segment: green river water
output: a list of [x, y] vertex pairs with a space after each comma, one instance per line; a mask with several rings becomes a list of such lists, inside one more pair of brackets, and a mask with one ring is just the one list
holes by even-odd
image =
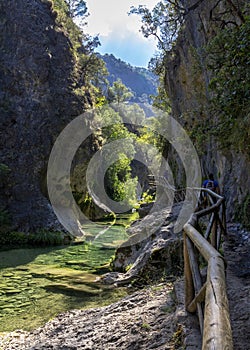
[[16, 249], [0, 252], [0, 332], [18, 329], [30, 330], [40, 326], [57, 315], [68, 310], [101, 306], [109, 304], [128, 294], [125, 288], [115, 288], [95, 282], [98, 275], [109, 271], [109, 265], [118, 243], [126, 239], [125, 226], [121, 224], [110, 227], [103, 226], [103, 231], [98, 227], [90, 232], [89, 236], [94, 236], [101, 232], [96, 239], [90, 243], [79, 242], [75, 245], [42, 248]]

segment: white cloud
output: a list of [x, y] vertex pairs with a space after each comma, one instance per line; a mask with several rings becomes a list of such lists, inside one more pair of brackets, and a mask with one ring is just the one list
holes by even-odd
[[[129, 50], [129, 41], [131, 44], [131, 50], [137, 49], [139, 51], [134, 53], [137, 58], [142, 52], [142, 46], [144, 50], [152, 55], [156, 47], [156, 42], [153, 40], [145, 39], [140, 31], [140, 18], [136, 15], [127, 16], [131, 6], [138, 6], [141, 4], [151, 8], [159, 1], [155, 0], [128, 0], [124, 1], [112, 0], [86, 0], [88, 11], [90, 15], [87, 19], [88, 24], [85, 30], [91, 35], [99, 35], [102, 45], [101, 52], [113, 53], [122, 59], [126, 60], [126, 50]], [[135, 44], [135, 43], [137, 43], [137, 48]]]
[[124, 29], [128, 29], [133, 31], [137, 31], [140, 27], [139, 20], [139, 16], [128, 16], [127, 14], [129, 11], [131, 6], [137, 6], [140, 4], [146, 5], [147, 7], [151, 8], [159, 1], [155, 0], [128, 0], [124, 1], [110, 0], [87, 0], [86, 2], [90, 15], [88, 19], [88, 31], [92, 34], [100, 33], [102, 36], [107, 35], [114, 30], [117, 25], [121, 25], [120, 26], [121, 33]]

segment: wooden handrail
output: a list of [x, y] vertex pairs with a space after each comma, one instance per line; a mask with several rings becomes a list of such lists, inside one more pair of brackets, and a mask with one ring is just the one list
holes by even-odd
[[[171, 186], [163, 176], [150, 176], [151, 184], [162, 186], [165, 190], [174, 192], [177, 200], [185, 196], [188, 191], [201, 193], [205, 192], [210, 201], [211, 205], [202, 209], [197, 208], [188, 222], [184, 226], [184, 264], [185, 286], [185, 302], [187, 311], [192, 313], [197, 311], [202, 337], [202, 350], [233, 350], [232, 334], [230, 320], [225, 278], [225, 261], [219, 251], [221, 244], [221, 234], [227, 235], [226, 226], [225, 203], [224, 198], [218, 194], [206, 188], [187, 188], [178, 190]], [[206, 216], [210, 216], [206, 231], [202, 234], [199, 221]], [[207, 264], [206, 268], [201, 268], [204, 263], [204, 258]], [[203, 276], [205, 271], [207, 276]]]
[[164, 176], [148, 175], [149, 183], [152, 186], [162, 186], [164, 190], [166, 190], [174, 193], [175, 201], [178, 202], [184, 200], [186, 189], [177, 189], [169, 183], [169, 181]]
[[[187, 311], [193, 312], [197, 311], [200, 325], [201, 332], [203, 336], [202, 347], [203, 350], [229, 350], [233, 349], [232, 333], [231, 328], [225, 278], [225, 262], [219, 251], [221, 243], [221, 233], [226, 234], [225, 215], [225, 203], [223, 197], [207, 189], [195, 188], [194, 190], [205, 191], [216, 202], [209, 207], [195, 212], [184, 226], [184, 263], [185, 285], [185, 302]], [[199, 231], [199, 219], [211, 214], [210, 220], [204, 236]], [[200, 257], [204, 258], [207, 263], [206, 280], [203, 284], [202, 270], [200, 267]], [[222, 208], [220, 216], [220, 208]]]

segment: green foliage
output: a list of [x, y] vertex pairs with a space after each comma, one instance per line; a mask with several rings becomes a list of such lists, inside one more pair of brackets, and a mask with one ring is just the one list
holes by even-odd
[[144, 329], [149, 331], [151, 328], [151, 326], [147, 323], [143, 322], [145, 323], [142, 323], [141, 327]]
[[23, 247], [28, 245], [29, 239], [28, 235], [22, 232], [8, 231], [6, 232], [0, 232], [0, 244], [1, 248], [6, 247], [10, 248], [15, 247]]
[[131, 91], [127, 86], [122, 83], [121, 79], [116, 80], [110, 88], [109, 86], [107, 98], [109, 102], [121, 103], [126, 101], [130, 100], [131, 97], [133, 97], [133, 93]]
[[74, 90], [76, 94], [84, 100], [89, 103], [89, 97], [91, 97], [91, 102], [94, 106], [97, 100], [99, 105], [102, 94], [102, 86], [106, 84], [105, 75], [107, 75], [107, 71], [104, 62], [94, 53], [94, 49], [100, 44], [98, 37], [93, 37], [83, 32], [82, 28], [85, 24], [83, 22], [81, 28], [72, 20], [78, 16], [85, 18], [86, 10], [87, 12], [85, 1], [69, 0], [53, 0], [53, 6], [57, 13], [57, 25], [62, 28], [71, 41], [71, 51], [75, 61], [74, 70], [72, 73], [75, 83]]
[[172, 336], [172, 343], [173, 349], [185, 349], [184, 346], [184, 333], [183, 326], [180, 324], [178, 324], [176, 329]]
[[[128, 130], [122, 122], [122, 118], [119, 112], [124, 113], [123, 105], [116, 106], [112, 108], [106, 105], [96, 111], [95, 120], [97, 124], [101, 120], [105, 122], [108, 126], [101, 129], [100, 134], [103, 146], [106, 144], [121, 140], [126, 140], [126, 148], [124, 148], [124, 142], [116, 142], [113, 152], [103, 147], [102, 152], [101, 164], [97, 165], [102, 168], [106, 164], [110, 164], [110, 165], [105, 174], [105, 189], [110, 198], [116, 201], [123, 201], [130, 204], [136, 201], [136, 196], [137, 178], [131, 178], [131, 166], [130, 164], [135, 154], [134, 141], [136, 139], [136, 135]], [[115, 150], [116, 158], [114, 162], [113, 153]], [[117, 107], [117, 111], [113, 109]]]
[[8, 230], [10, 226], [10, 215], [7, 210], [0, 210], [0, 234], [3, 234], [8, 231]]
[[140, 203], [150, 203], [154, 201], [155, 200], [155, 196], [151, 194], [150, 195], [150, 190], [149, 190], [145, 192], [144, 192], [141, 197]]
[[[129, 105], [124, 104], [117, 108], [118, 113], [111, 109], [110, 115], [108, 106], [102, 114], [104, 120], [111, 124], [107, 127], [103, 128], [102, 135], [105, 144], [106, 143], [122, 139], [126, 139], [126, 149], [124, 149], [124, 143], [120, 144], [116, 144], [116, 151], [120, 158], [108, 168], [105, 178], [106, 189], [111, 198], [118, 201], [123, 200], [127, 201], [130, 204], [135, 205], [136, 201], [137, 185], [137, 178], [131, 178], [131, 161], [135, 154], [134, 141], [140, 146], [140, 150], [142, 153], [146, 163], [151, 165], [152, 169], [154, 166], [159, 167], [161, 156], [161, 152], [163, 145], [163, 140], [154, 130], [161, 130], [161, 123], [160, 119], [154, 117], [146, 118], [142, 110], [137, 104]], [[103, 149], [102, 153], [104, 162], [110, 164], [113, 155]], [[137, 123], [140, 124], [138, 128], [134, 127]], [[125, 124], [124, 126], [122, 123], [122, 119]], [[145, 127], [140, 126], [143, 123]]]
[[157, 40], [157, 44], [159, 51], [150, 61], [149, 68], [155, 74], [159, 76], [158, 96], [153, 98], [155, 107], [168, 111], [170, 106], [169, 100], [166, 95], [165, 90], [165, 76], [166, 62], [170, 57], [172, 48], [174, 47], [179, 31], [184, 20], [184, 16], [187, 10], [187, 9], [183, 7], [181, 1], [170, 1], [167, 0], [163, 1], [159, 1], [151, 11], [144, 5], [140, 5], [137, 8], [132, 6], [129, 14], [131, 15], [135, 14], [141, 16], [141, 30], [145, 38], [152, 36]]
[[[153, 97], [153, 106], [166, 112], [170, 112], [170, 110], [171, 110], [169, 97], [168, 97], [166, 92], [164, 79], [164, 75], [160, 73], [160, 81], [158, 89], [158, 93], [157, 96]], [[155, 68], [154, 71], [156, 72]]]
[[57, 13], [57, 16], [56, 21], [58, 25], [62, 27], [69, 37], [72, 44], [72, 49], [74, 54], [76, 55], [77, 50], [81, 47], [82, 33], [79, 27], [74, 23], [72, 19], [69, 15], [69, 11], [68, 4], [63, 0], [53, 0], [53, 6]]
[[80, 193], [74, 192], [74, 197], [81, 210], [83, 210], [87, 208], [92, 204], [92, 200], [91, 196], [87, 193]]
[[93, 42], [89, 41], [88, 46], [88, 54], [78, 54], [78, 62], [79, 68], [78, 79], [81, 83], [81, 87], [83, 90], [86, 89], [86, 84], [88, 88], [91, 86], [96, 88], [95, 93], [100, 97], [102, 96], [101, 93], [103, 86], [106, 86], [108, 83], [105, 77], [107, 76], [107, 71], [104, 62], [93, 52], [94, 48], [98, 46], [99, 41], [97, 41], [97, 38], [93, 38]]
[[123, 122], [129, 124], [133, 124], [134, 126], [138, 125], [139, 127], [144, 122], [146, 118], [144, 110], [137, 104], [135, 103], [131, 103], [133, 104], [127, 104], [122, 107], [126, 107], [122, 111], [121, 107], [119, 111], [122, 116], [122, 118]]
[[[104, 134], [106, 140], [110, 142], [120, 139], [128, 139], [132, 141], [130, 142], [128, 142], [126, 149], [126, 153], [130, 155], [132, 157], [134, 154], [134, 149], [132, 145], [133, 139], [135, 139], [135, 135], [134, 134], [129, 132], [127, 129], [122, 123], [119, 124], [115, 123], [117, 124], [113, 124], [108, 127], [103, 128], [103, 136]], [[123, 148], [122, 147], [120, 151], [122, 151]]]
[[21, 232], [13, 231], [11, 229], [11, 220], [9, 212], [6, 210], [0, 210], [0, 247], [15, 247], [36, 246], [58, 245], [63, 244], [65, 238], [63, 234], [60, 232], [49, 231], [41, 229], [34, 233], [29, 234]]
[[106, 54], [101, 57], [105, 63], [109, 74], [107, 77], [110, 85], [111, 85], [120, 78], [124, 85], [126, 85], [133, 92], [134, 96], [129, 100], [138, 103], [151, 103], [151, 95], [156, 95], [157, 92], [158, 80], [157, 76], [147, 69], [140, 67], [134, 67], [127, 63], [117, 58], [113, 55]]
[[159, 1], [151, 12], [145, 5], [141, 5], [137, 8], [133, 6], [131, 9], [130, 14], [136, 14], [140, 16], [142, 23], [141, 30], [143, 34], [147, 39], [151, 35], [156, 38], [158, 42], [158, 48], [166, 52], [170, 50], [174, 43], [177, 37], [178, 32], [181, 24], [183, 20], [183, 12], [184, 8], [179, 7], [180, 1]]
[[193, 142], [195, 144], [196, 150], [198, 154], [203, 155], [205, 150], [207, 146], [207, 144], [212, 132], [215, 130], [211, 130], [211, 119], [209, 122], [207, 118], [206, 119], [205, 117], [203, 121], [200, 117], [200, 121], [199, 119], [195, 119], [192, 126], [188, 131], [190, 138]]
[[[249, 102], [249, 71], [249, 41], [250, 37], [249, 28], [249, 19], [246, 15], [250, 5], [236, 4], [232, 5], [232, 2], [219, 0], [210, 11], [211, 20], [214, 20], [214, 29], [218, 34], [208, 45], [204, 56], [212, 78], [210, 85], [212, 98], [210, 114], [206, 104], [207, 92], [203, 83], [202, 87], [199, 81], [199, 74], [195, 74], [195, 69], [200, 66], [192, 62], [190, 75], [194, 77], [193, 91], [198, 104], [205, 109], [197, 108], [197, 110], [191, 111], [193, 118], [187, 115], [188, 123], [192, 120], [191, 137], [202, 150], [211, 136], [218, 140], [223, 148], [230, 148], [250, 155], [250, 145], [249, 141], [250, 131]], [[173, 49], [178, 34], [182, 28], [187, 15], [201, 5], [202, 1], [196, 1], [192, 5], [183, 7], [183, 1], [175, 1], [165, 0], [159, 2], [152, 11], [143, 6], [133, 7], [130, 13], [140, 15], [142, 23], [141, 30], [145, 37], [154, 36], [157, 40], [160, 51], [157, 56], [151, 59], [150, 68], [160, 76], [159, 93], [154, 103], [159, 109], [169, 110], [169, 102], [165, 92], [166, 73], [165, 69], [172, 60], [175, 54]], [[201, 57], [201, 52], [199, 52], [199, 60]], [[220, 7], [223, 3], [223, 11]], [[218, 22], [220, 26], [215, 27]]]
[[250, 62], [249, 58], [250, 24], [249, 16], [242, 25], [224, 29], [208, 44], [206, 51], [208, 56], [207, 61], [208, 68], [213, 72], [213, 77], [210, 83], [210, 87], [213, 97], [211, 102], [215, 123], [212, 129], [212, 133], [216, 136], [223, 147], [235, 149], [250, 155], [250, 107], [249, 103], [250, 99]]
[[69, 15], [71, 18], [82, 17], [86, 16], [87, 10], [86, 2], [83, 0], [65, 0], [68, 6]]
[[132, 263], [125, 266], [125, 272], [127, 272], [132, 268], [133, 264]]
[[58, 245], [62, 245], [64, 241], [64, 235], [60, 232], [54, 231], [50, 231], [43, 229], [41, 229], [35, 232], [35, 233], [28, 236], [28, 243], [32, 245], [43, 246], [49, 246]]
[[131, 160], [124, 154], [120, 153], [119, 156], [120, 159], [109, 167], [105, 175], [105, 182], [107, 193], [113, 200], [118, 201], [124, 201], [132, 206], [136, 201], [136, 194], [137, 178], [131, 178], [131, 168], [130, 164]]
[[10, 168], [6, 165], [2, 163], [0, 163], [0, 177], [3, 177], [8, 175], [10, 171]]
[[144, 127], [140, 129], [140, 135], [138, 139], [138, 142], [142, 144], [145, 143], [145, 144], [149, 144], [153, 146], [161, 152], [163, 149], [164, 143], [161, 136], [155, 131], [158, 130], [162, 130], [162, 123], [163, 121], [161, 117], [149, 117], [151, 118], [147, 118], [144, 124], [145, 125]]
[[[93, 123], [96, 123], [96, 127], [98, 126], [101, 121], [102, 121], [107, 125], [120, 124], [122, 123], [122, 119], [118, 112], [114, 110], [114, 109], [107, 105], [104, 105], [100, 107], [102, 108], [96, 108], [95, 113], [94, 119]], [[106, 133], [108, 136], [109, 131], [109, 127], [102, 129], [102, 136], [105, 137]]]

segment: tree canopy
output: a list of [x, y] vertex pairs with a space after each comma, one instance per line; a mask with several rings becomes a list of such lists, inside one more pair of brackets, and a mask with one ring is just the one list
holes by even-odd
[[83, 0], [65, 0], [68, 6], [68, 8], [69, 16], [73, 19], [79, 17], [83, 17], [87, 15], [87, 6], [85, 1]]
[[112, 86], [108, 88], [108, 94], [107, 98], [109, 102], [113, 102], [120, 103], [127, 101], [133, 96], [133, 94], [129, 88], [125, 85], [122, 83], [121, 79], [118, 79], [118, 80], [114, 82]]

